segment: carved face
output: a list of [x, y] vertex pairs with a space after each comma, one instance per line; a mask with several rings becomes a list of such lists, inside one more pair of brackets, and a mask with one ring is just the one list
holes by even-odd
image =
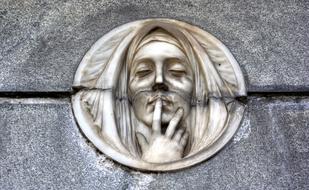
[[151, 127], [155, 102], [159, 98], [161, 99], [163, 104], [162, 113], [162, 124], [168, 124], [179, 107], [184, 109], [184, 118], [187, 117], [190, 112], [192, 91], [193, 91], [194, 79], [193, 73], [187, 58], [183, 52], [176, 46], [166, 42], [154, 41], [141, 47], [136, 53], [130, 70], [129, 85], [129, 92], [135, 114], [138, 119], [148, 126]]

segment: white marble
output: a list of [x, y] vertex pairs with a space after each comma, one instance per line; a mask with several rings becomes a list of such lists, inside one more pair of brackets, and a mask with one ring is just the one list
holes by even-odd
[[83, 132], [95, 146], [107, 156], [125, 165], [143, 170], [164, 171], [185, 168], [207, 159], [221, 149], [232, 137], [236, 131], [241, 121], [244, 109], [244, 105], [233, 99], [238, 96], [246, 96], [246, 90], [243, 75], [238, 64], [229, 51], [220, 41], [210, 34], [199, 28], [183, 22], [169, 19], [148, 19], [129, 23], [116, 28], [105, 35], [94, 44], [84, 57], [77, 70], [73, 86], [78, 91], [72, 98], [73, 108], [76, 120]]

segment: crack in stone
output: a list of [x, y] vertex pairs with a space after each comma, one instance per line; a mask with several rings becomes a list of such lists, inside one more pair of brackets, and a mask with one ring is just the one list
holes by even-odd
[[[0, 92], [0, 98], [14, 98], [18, 99], [35, 98], [49, 98], [56, 99], [71, 98], [72, 95], [74, 95], [80, 91], [88, 91], [95, 90], [106, 91], [111, 90], [113, 89], [84, 88], [80, 89], [76, 89], [72, 91], [4, 91]], [[228, 98], [236, 100], [241, 102], [246, 103], [248, 97], [278, 97], [282, 96], [291, 97], [291, 96], [302, 97], [309, 96], [309, 91], [299, 92], [286, 92], [288, 91], [283, 92], [283, 91], [279, 92], [273, 91], [275, 92], [260, 92], [250, 91], [252, 92], [247, 92], [247, 96], [229, 97], [217, 97], [211, 96], [207, 98], [215, 98], [219, 99]], [[116, 99], [120, 100], [124, 100], [128, 98], [124, 97], [119, 97]]]

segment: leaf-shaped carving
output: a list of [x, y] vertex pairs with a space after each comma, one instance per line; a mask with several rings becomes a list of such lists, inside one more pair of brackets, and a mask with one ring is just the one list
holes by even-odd
[[109, 64], [110, 60], [111, 60], [116, 49], [123, 39], [130, 31], [131, 30], [125, 30], [120, 32], [108, 39], [108, 43], [104, 43], [104, 46], [101, 46], [97, 49], [93, 53], [87, 60], [86, 58], [87, 66], [83, 68], [85, 69], [83, 71], [83, 76], [80, 82], [81, 86], [91, 87], [95, 87], [96, 84], [101, 75]]
[[234, 70], [231, 63], [230, 63], [228, 59], [222, 50], [221, 50], [213, 44], [209, 42], [207, 43], [202, 43], [200, 42], [202, 47], [204, 48], [215, 67], [220, 74], [220, 75], [225, 82], [234, 86], [237, 86], [237, 81]]

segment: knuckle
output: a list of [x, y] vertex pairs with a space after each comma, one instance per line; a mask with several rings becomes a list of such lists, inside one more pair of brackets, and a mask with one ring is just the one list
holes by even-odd
[[179, 129], [177, 132], [178, 135], [180, 135], [185, 131], [183, 129]]
[[176, 115], [179, 117], [180, 117], [184, 114], [183, 113], [182, 111], [178, 111]]
[[153, 122], [158, 122], [160, 120], [156, 118], [155, 119], [154, 117]]
[[157, 123], [160, 122], [160, 118], [159, 117], [155, 117], [154, 119], [153, 117], [153, 122]]
[[170, 122], [170, 124], [174, 125], [178, 124], [179, 120], [178, 118], [173, 118]]
[[171, 120], [169, 124], [171, 126], [175, 126], [177, 123], [177, 121], [173, 120]]

